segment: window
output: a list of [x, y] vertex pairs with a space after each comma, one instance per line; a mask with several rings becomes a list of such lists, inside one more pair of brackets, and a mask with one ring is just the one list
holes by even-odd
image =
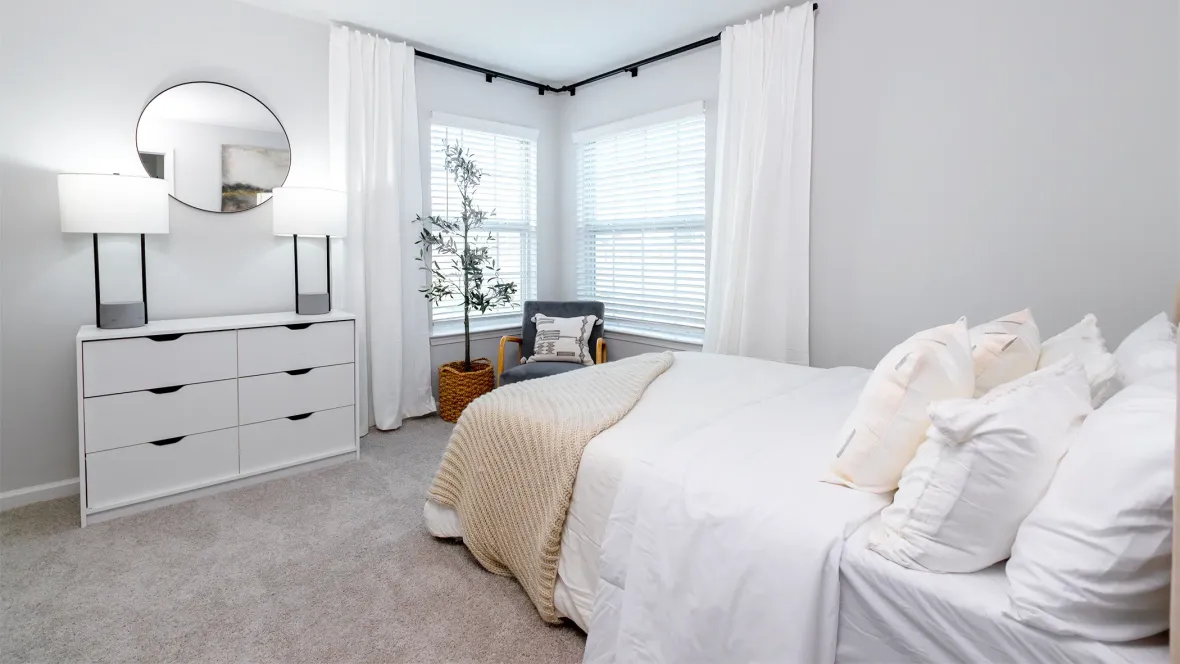
[[[536, 298], [536, 130], [436, 113], [432, 117], [430, 144], [430, 189], [431, 215], [459, 217], [462, 207], [457, 190], [445, 168], [444, 148], [447, 144], [458, 142], [471, 151], [483, 175], [475, 196], [475, 204], [487, 212], [495, 211], [480, 230], [480, 238], [493, 237], [492, 241], [481, 240], [476, 244], [488, 247], [500, 270], [500, 280], [515, 282], [519, 289], [513, 305], [492, 310], [483, 316], [473, 311], [472, 327], [492, 327], [509, 322], [519, 322], [523, 300]], [[463, 309], [461, 296], [434, 305], [432, 315], [434, 332], [443, 334], [462, 330]]]
[[577, 288], [579, 298], [604, 301], [610, 329], [697, 342], [703, 337], [706, 289], [705, 200], [705, 154], [706, 134], [703, 104], [698, 103], [618, 124], [576, 134], [578, 251]]

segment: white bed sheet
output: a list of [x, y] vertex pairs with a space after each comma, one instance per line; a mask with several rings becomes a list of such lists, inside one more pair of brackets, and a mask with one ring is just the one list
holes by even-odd
[[1167, 637], [1160, 636], [1129, 643], [1104, 643], [1052, 634], [1025, 625], [1001, 615], [1007, 604], [1007, 582], [1002, 563], [973, 574], [938, 574], [905, 569], [864, 548], [865, 538], [879, 517], [863, 525], [846, 544], [840, 566], [840, 619], [836, 660], [838, 664], [996, 663], [1064, 663], [1073, 664], [1104, 663], [1164, 664], [1168, 661]]
[[[599, 577], [598, 566], [602, 539], [624, 469], [639, 450], [652, 443], [676, 441], [701, 428], [752, 403], [790, 391], [820, 376], [825, 370], [740, 357], [685, 352], [677, 353], [672, 367], [650, 385], [634, 409], [617, 424], [594, 438], [584, 450], [564, 530], [554, 602], [559, 614], [573, 621], [584, 631], [588, 631]], [[462, 523], [455, 511], [428, 500], [423, 511], [427, 530], [437, 537], [462, 537]]]

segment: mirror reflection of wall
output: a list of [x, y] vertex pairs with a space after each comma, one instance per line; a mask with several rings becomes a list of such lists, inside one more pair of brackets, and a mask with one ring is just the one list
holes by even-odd
[[285, 131], [272, 112], [255, 98], [231, 86], [207, 82], [194, 82], [169, 88], [151, 100], [140, 117], [136, 140], [141, 162], [149, 176], [168, 180], [171, 195], [185, 204], [210, 212], [233, 212], [250, 209], [270, 199], [272, 188], [283, 185], [290, 169], [291, 151]]

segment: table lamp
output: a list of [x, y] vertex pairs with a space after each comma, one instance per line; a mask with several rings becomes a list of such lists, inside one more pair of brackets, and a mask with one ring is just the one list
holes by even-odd
[[[295, 274], [296, 314], [328, 314], [331, 310], [331, 255], [330, 238], [335, 237], [345, 237], [347, 227], [347, 199], [344, 192], [335, 190], [305, 187], [278, 187], [273, 189], [273, 231], [275, 235], [293, 235]], [[299, 293], [299, 280], [298, 239], [300, 235], [325, 236], [326, 275], [327, 293]]]
[[[148, 323], [145, 241], [145, 233], [169, 233], [169, 216], [167, 182], [161, 179], [105, 174], [58, 174], [59, 207], [62, 233], [93, 233], [93, 249], [96, 323], [99, 328], [129, 328], [142, 326]], [[98, 233], [139, 234], [142, 300], [137, 302], [115, 302], [105, 303], [101, 302], [98, 239]]]

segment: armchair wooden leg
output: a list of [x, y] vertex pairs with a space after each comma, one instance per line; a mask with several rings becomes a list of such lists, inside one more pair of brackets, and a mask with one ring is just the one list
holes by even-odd
[[599, 338], [597, 342], [596, 357], [596, 364], [601, 364], [607, 362], [607, 350], [606, 343], [604, 338]]

